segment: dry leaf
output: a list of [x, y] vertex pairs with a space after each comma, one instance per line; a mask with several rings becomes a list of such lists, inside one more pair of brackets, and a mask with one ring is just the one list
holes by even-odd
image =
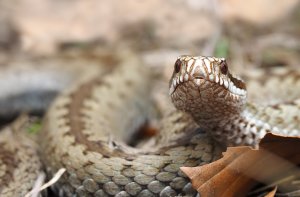
[[[203, 196], [216, 196], [220, 197], [225, 196], [244, 196], [253, 186], [259, 182], [267, 184], [284, 177], [288, 173], [296, 174], [300, 169], [295, 165], [300, 163], [300, 138], [296, 137], [289, 137], [277, 136], [269, 133], [261, 141], [259, 150], [244, 146], [240, 147], [229, 147], [225, 153], [223, 153], [223, 158], [220, 159], [212, 163], [198, 167], [182, 167], [181, 169], [191, 180], [194, 188]], [[281, 188], [277, 188], [282, 191], [287, 191], [292, 188]]]

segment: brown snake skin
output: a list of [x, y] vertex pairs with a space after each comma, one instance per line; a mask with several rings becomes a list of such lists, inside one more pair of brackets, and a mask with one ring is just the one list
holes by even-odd
[[[41, 163], [37, 155], [37, 147], [28, 138], [25, 134], [25, 130], [14, 132], [14, 126], [11, 126], [1, 131], [0, 146], [0, 196], [25, 196], [26, 193], [31, 190], [34, 183], [41, 169]], [[20, 129], [20, 126], [17, 126], [17, 129]]]
[[[151, 95], [154, 84], [150, 71], [135, 58], [131, 58], [120, 65], [103, 71], [99, 70], [92, 75], [83, 78], [66, 91], [56, 100], [47, 113], [43, 123], [43, 129], [39, 136], [40, 152], [41, 159], [50, 177], [61, 168], [66, 168], [67, 172], [63, 176], [55, 185], [54, 189], [59, 196], [106, 196], [192, 196], [196, 194], [186, 176], [178, 168], [182, 166], [196, 166], [211, 162], [220, 156], [222, 149], [208, 135], [203, 133], [199, 126], [210, 134], [217, 140], [232, 144], [245, 144], [256, 145], [265, 132], [277, 132], [298, 135], [300, 105], [298, 100], [284, 104], [258, 107], [252, 104], [246, 104], [246, 94], [244, 82], [230, 74], [226, 61], [219, 58], [180, 56], [175, 64], [173, 76], [170, 82], [170, 95], [176, 107], [190, 113], [189, 115], [175, 109], [169, 101], [165, 101], [166, 105], [160, 111], [156, 111], [157, 107]], [[0, 185], [0, 196], [22, 196], [28, 191], [40, 168], [37, 161], [35, 166], [33, 160], [30, 175], [32, 181], [25, 181], [24, 190], [18, 191], [18, 179], [16, 170], [6, 167], [13, 165], [18, 158], [12, 158], [8, 152], [15, 152], [14, 148], [8, 149], [6, 144], [0, 141], [0, 184], [8, 177], [8, 183]], [[127, 145], [136, 131], [151, 119], [156, 118], [157, 114], [162, 119], [158, 124], [160, 134], [141, 147], [135, 148]], [[292, 77], [294, 82], [300, 86], [300, 77], [295, 72], [291, 75], [282, 74], [278, 77]], [[21, 158], [29, 154], [33, 159], [38, 159], [29, 150], [35, 152], [35, 148], [21, 148], [24, 152]], [[8, 192], [8, 184], [13, 185], [16, 190]], [[219, 76], [218, 80], [209, 75]], [[230, 81], [234, 86], [229, 88]], [[220, 77], [224, 81], [220, 85]], [[193, 121], [190, 114], [198, 124]], [[8, 139], [7, 136], [0, 139]]]

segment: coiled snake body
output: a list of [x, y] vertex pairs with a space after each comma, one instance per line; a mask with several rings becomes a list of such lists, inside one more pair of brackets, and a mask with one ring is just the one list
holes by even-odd
[[[66, 168], [67, 171], [55, 186], [57, 193], [62, 196], [129, 196], [171, 196], [182, 195], [193, 196], [195, 192], [185, 175], [178, 168], [182, 166], [196, 166], [211, 162], [218, 157], [222, 149], [208, 136], [212, 136], [218, 141], [224, 142], [228, 145], [246, 144], [255, 146], [266, 132], [276, 132], [299, 135], [299, 104], [297, 100], [291, 103], [268, 107], [258, 107], [254, 105], [246, 104], [246, 92], [244, 82], [230, 74], [226, 61], [222, 58], [181, 56], [176, 61], [173, 75], [170, 81], [170, 92], [171, 98], [176, 107], [182, 111], [177, 110], [167, 101], [164, 109], [159, 112], [162, 119], [159, 124], [160, 134], [146, 145], [136, 148], [126, 145], [132, 140], [131, 136], [143, 125], [152, 118], [154, 113], [153, 101], [151, 97], [153, 82], [151, 73], [135, 59], [126, 62], [122, 65], [105, 71], [105, 75], [89, 77], [83, 79], [59, 97], [50, 108], [44, 120], [39, 142], [39, 151], [47, 173], [51, 176], [61, 168]], [[29, 150], [26, 154], [33, 158], [35, 149], [26, 144], [22, 144], [16, 148], [8, 146], [5, 140], [1, 140], [0, 161], [0, 190], [1, 196], [17, 196], [21, 196], [29, 190], [39, 169], [39, 161], [34, 161], [30, 167], [23, 155], [13, 158], [8, 156], [8, 151]], [[20, 192], [18, 185], [23, 184], [17, 179], [16, 173], [26, 173], [31, 180], [21, 180], [26, 182], [26, 187]], [[21, 170], [17, 172], [11, 167], [15, 162]], [[4, 184], [4, 176], [11, 180]], [[27, 167], [23, 167], [21, 160], [27, 163]], [[279, 117], [283, 117], [285, 121], [278, 122]], [[210, 135], [204, 134], [202, 130], [206, 131]]]

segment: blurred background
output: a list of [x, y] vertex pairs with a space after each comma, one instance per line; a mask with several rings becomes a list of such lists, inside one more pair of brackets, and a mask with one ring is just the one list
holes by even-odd
[[[183, 54], [198, 55], [210, 55], [227, 58], [231, 69], [235, 73], [240, 74], [254, 67], [268, 68], [291, 66], [298, 67], [300, 60], [300, 2], [296, 0], [254, 0], [247, 2], [240, 0], [149, 0], [139, 1], [131, 0], [123, 1], [113, 0], [107, 1], [101, 0], [0, 0], [0, 117], [14, 116], [20, 111], [30, 111], [33, 107], [38, 109], [33, 111], [43, 111], [57, 93], [76, 81], [79, 75], [84, 72], [83, 65], [92, 67], [100, 63], [109, 66], [114, 65], [118, 62], [115, 57], [122, 51], [129, 51], [142, 59], [145, 65], [151, 66], [164, 74], [165, 81], [169, 80], [176, 57]], [[255, 87], [254, 92], [248, 95], [253, 95], [257, 92]], [[44, 89], [47, 93], [39, 93]]]
[[230, 57], [231, 61], [234, 65], [251, 65], [268, 66], [294, 64], [299, 63], [300, 37], [300, 13], [299, 0], [254, 0], [247, 2], [240, 0], [167, 0], [163, 1], [153, 0], [136, 1], [132, 0], [123, 1], [113, 0], [107, 1], [101, 0], [0, 0], [0, 42], [1, 60], [13, 55], [24, 54], [32, 56], [46, 56], [62, 53], [69, 50], [85, 50], [97, 55], [97, 50], [103, 50], [120, 47], [133, 50], [153, 65], [170, 64], [180, 54], [211, 55]]

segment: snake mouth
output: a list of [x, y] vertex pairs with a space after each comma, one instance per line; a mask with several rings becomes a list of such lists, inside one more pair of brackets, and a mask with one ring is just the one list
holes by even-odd
[[185, 77], [181, 77], [173, 78], [171, 84], [170, 83], [169, 95], [171, 95], [176, 91], [178, 87], [188, 82], [193, 82], [194, 84], [199, 86], [202, 80], [203, 81], [207, 81], [207, 79], [206, 79], [202, 76], [189, 77], [186, 73]]
[[[170, 81], [170, 89], [169, 94], [173, 95], [177, 88], [188, 81], [193, 84], [191, 88], [195, 88], [195, 85], [200, 90], [209, 88], [209, 86], [213, 86], [211, 90], [216, 92], [221, 91], [225, 94], [225, 93], [229, 94], [234, 97], [246, 97], [246, 87], [244, 82], [240, 78], [233, 75], [229, 72], [227, 63], [225, 59], [223, 58], [206, 57], [200, 56], [196, 57], [190, 56], [180, 56], [176, 61], [174, 67], [173, 75]], [[190, 87], [188, 83], [185, 88], [188, 92]]]
[[194, 76], [190, 76], [187, 74], [185, 74], [183, 78], [182, 74], [180, 77], [177, 77], [172, 79], [172, 83], [170, 84], [170, 88], [169, 95], [171, 95], [175, 92], [178, 87], [190, 81], [194, 83], [196, 86], [200, 87], [201, 85], [202, 84], [206, 82], [213, 83], [222, 87], [228, 91], [233, 95], [238, 96], [242, 96], [242, 97], [246, 95], [246, 90], [243, 89], [236, 86], [235, 85], [231, 80], [226, 80], [219, 78], [214, 77], [213, 75], [209, 75], [209, 77], [205, 77], [201, 75]]
[[198, 76], [194, 77], [194, 79], [205, 79], [205, 78], [201, 76]]

